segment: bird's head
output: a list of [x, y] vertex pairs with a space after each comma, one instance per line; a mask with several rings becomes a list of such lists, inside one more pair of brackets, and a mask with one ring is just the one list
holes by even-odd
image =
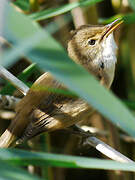
[[86, 69], [92, 73], [97, 76], [101, 76], [103, 70], [104, 72], [108, 71], [108, 73], [112, 67], [114, 69], [116, 61], [116, 52], [117, 46], [114, 39], [113, 35], [113, 31], [123, 22], [119, 19], [118, 19], [113, 22], [109, 24], [104, 26], [102, 25], [84, 25], [80, 27], [74, 31], [71, 32], [71, 39], [68, 44], [68, 52], [70, 57], [77, 63], [83, 65]]

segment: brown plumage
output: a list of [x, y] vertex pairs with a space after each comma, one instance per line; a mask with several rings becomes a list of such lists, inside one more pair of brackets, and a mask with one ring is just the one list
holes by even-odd
[[[43, 132], [47, 132], [68, 127], [74, 124], [83, 119], [91, 114], [92, 108], [83, 100], [79, 98], [75, 97], [69, 97], [48, 91], [45, 91], [42, 87], [66, 90], [66, 87], [58, 82], [51, 74], [47, 72], [42, 75], [33, 85], [26, 95], [19, 103], [16, 108], [16, 116], [9, 127], [2, 136], [0, 140], [0, 147], [9, 147], [17, 138], [21, 138], [16, 143], [21, 143], [22, 141], [27, 140], [38, 134]], [[77, 63], [82, 65], [87, 71], [91, 73], [99, 79], [101, 83], [108, 88], [109, 88], [113, 80], [115, 68], [115, 56], [105, 56], [110, 51], [104, 51], [104, 48], [109, 46], [113, 50], [115, 44], [113, 38], [112, 29], [115, 29], [118, 24], [113, 23], [106, 26], [95, 26], [87, 25], [83, 26], [72, 32], [71, 38], [68, 44], [68, 53], [71, 58]]]

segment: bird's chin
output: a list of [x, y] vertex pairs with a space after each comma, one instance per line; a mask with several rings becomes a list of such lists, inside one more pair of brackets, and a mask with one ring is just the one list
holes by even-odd
[[103, 50], [102, 53], [102, 58], [104, 62], [106, 68], [110, 68], [111, 66], [115, 65], [115, 64], [117, 61], [116, 54], [117, 50], [117, 46], [114, 39], [113, 34], [112, 32], [101, 45]]

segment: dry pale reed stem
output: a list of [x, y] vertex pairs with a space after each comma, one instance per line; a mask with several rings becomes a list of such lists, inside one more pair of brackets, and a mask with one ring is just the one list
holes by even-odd
[[65, 129], [74, 134], [76, 134], [86, 138], [85, 143], [84, 141], [84, 145], [90, 145], [97, 149], [100, 152], [111, 159], [119, 162], [125, 162], [123, 163], [130, 162], [135, 162], [133, 161], [119, 152], [117, 151], [116, 150], [105, 143], [97, 138], [92, 136], [92, 134], [87, 131], [87, 132], [81, 128], [77, 125], [76, 125], [71, 129]]
[[29, 89], [26, 85], [12, 74], [10, 72], [0, 65], [0, 77], [1, 77], [9, 81], [10, 82], [19, 90], [25, 95], [26, 95]]
[[114, 149], [108, 145], [106, 144], [102, 141], [95, 137], [89, 137], [86, 141], [86, 143], [94, 147], [103, 154], [108, 157], [112, 159], [113, 160], [120, 162], [125, 162], [123, 163], [128, 162], [135, 162], [133, 161], [122, 154]]
[[[87, 24], [86, 18], [84, 17], [83, 10], [79, 7], [76, 8], [71, 11], [72, 14], [75, 27], [77, 28], [82, 25]], [[69, 3], [78, 2], [78, 0], [69, 0]]]

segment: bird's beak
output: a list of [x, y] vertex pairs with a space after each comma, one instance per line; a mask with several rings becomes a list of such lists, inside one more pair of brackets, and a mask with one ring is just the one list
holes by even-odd
[[117, 27], [123, 23], [123, 20], [122, 20], [119, 18], [117, 19], [111, 23], [105, 26], [105, 31], [101, 39], [105, 38], [103, 37], [108, 37], [108, 35], [112, 33]]

